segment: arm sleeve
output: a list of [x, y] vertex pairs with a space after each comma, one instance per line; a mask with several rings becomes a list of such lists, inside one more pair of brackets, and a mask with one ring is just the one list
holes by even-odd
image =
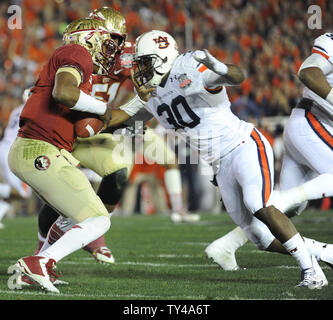
[[230, 85], [225, 77], [219, 75], [208, 69], [206, 69], [202, 74], [204, 85], [206, 89], [210, 89], [210, 90], [218, 88], [223, 86]]
[[[196, 65], [196, 69], [201, 73], [203, 82], [203, 85], [207, 91], [213, 93], [220, 92], [222, 89], [222, 87], [229, 84], [226, 78], [214, 72], [201, 63], [200, 63]], [[198, 50], [194, 52], [195, 55], [201, 58], [205, 57], [204, 51]]]
[[329, 62], [329, 60], [321, 54], [319, 54], [315, 52], [316, 53], [312, 53], [309, 57], [305, 59], [301, 66], [299, 70], [300, 71], [307, 68], [314, 67], [321, 69], [325, 76], [326, 75], [333, 71], [333, 64]]
[[322, 35], [315, 39], [312, 49], [312, 53], [316, 53], [320, 55], [333, 64], [333, 34], [331, 33], [326, 33]]
[[80, 74], [83, 83], [88, 80], [93, 71], [93, 63], [92, 58], [89, 52], [85, 48], [81, 46], [76, 44], [71, 45], [65, 45], [59, 48], [55, 56], [55, 64], [57, 71], [59, 68], [68, 67], [75, 68]]

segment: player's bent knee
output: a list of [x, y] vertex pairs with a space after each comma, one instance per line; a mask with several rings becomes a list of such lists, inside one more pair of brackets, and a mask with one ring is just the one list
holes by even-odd
[[107, 216], [104, 215], [96, 217], [91, 217], [86, 220], [90, 219], [89, 220], [90, 226], [97, 230], [101, 230], [99, 231], [103, 234], [107, 232], [111, 226], [111, 221], [109, 215]]
[[97, 194], [101, 199], [104, 204], [112, 205], [116, 205], [119, 201], [122, 195], [127, 183], [127, 168], [122, 168], [108, 175], [104, 176], [100, 184]]
[[266, 250], [275, 238], [270, 231], [266, 225], [259, 220], [257, 219], [253, 219], [253, 221], [248, 225], [243, 228], [242, 228], [249, 240], [256, 245], [258, 249], [262, 250]]

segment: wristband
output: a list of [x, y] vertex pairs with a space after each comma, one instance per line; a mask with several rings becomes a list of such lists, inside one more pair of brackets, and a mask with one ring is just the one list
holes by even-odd
[[214, 72], [216, 72], [218, 74], [222, 75], [226, 75], [228, 72], [228, 66], [222, 62], [221, 62], [216, 59], [217, 60], [215, 64], [214, 65]]
[[332, 106], [333, 104], [333, 88], [332, 88], [326, 98], [326, 102], [327, 100]]
[[138, 95], [135, 96], [135, 97], [123, 105], [118, 108], [122, 110], [126, 113], [131, 116], [133, 116], [143, 107], [145, 103], [140, 99]]
[[104, 115], [106, 111], [107, 108], [107, 104], [101, 101], [96, 99], [80, 90], [80, 93], [79, 98], [74, 106], [69, 109], [76, 111], [87, 112], [100, 115]]

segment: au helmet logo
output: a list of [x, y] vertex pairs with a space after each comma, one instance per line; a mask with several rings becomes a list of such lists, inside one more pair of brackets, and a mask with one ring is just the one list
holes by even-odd
[[157, 45], [158, 43], [159, 45], [159, 49], [163, 49], [168, 47], [171, 44], [168, 41], [167, 37], [166, 36], [164, 37], [160, 36], [157, 38], [153, 39]]

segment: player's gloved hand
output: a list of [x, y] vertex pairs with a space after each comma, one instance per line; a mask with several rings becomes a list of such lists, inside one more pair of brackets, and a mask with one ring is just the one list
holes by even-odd
[[155, 88], [147, 88], [143, 85], [141, 86], [140, 87], [134, 77], [134, 72], [132, 68], [131, 73], [131, 78], [134, 85], [136, 89], [137, 93], [139, 97], [142, 101], [146, 102], [149, 100], [151, 92], [155, 91], [157, 89]]
[[217, 74], [222, 75], [222, 76], [227, 74], [228, 72], [228, 67], [223, 63], [217, 59], [212, 55], [210, 53], [207, 49], [204, 49], [205, 57], [203, 58], [201, 58], [195, 55], [193, 55], [194, 59], [199, 62], [203, 64], [209, 69], [216, 73]]

